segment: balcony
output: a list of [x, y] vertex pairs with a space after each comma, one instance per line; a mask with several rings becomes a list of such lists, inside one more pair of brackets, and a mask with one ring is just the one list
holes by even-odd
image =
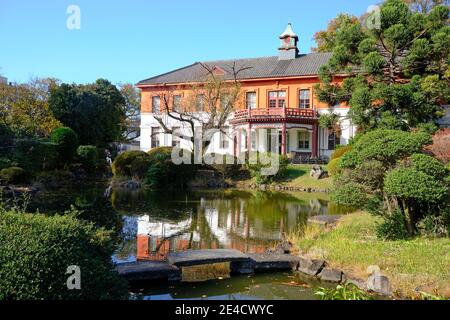
[[258, 108], [256, 109], [251, 109], [235, 111], [233, 114], [232, 122], [236, 123], [241, 122], [271, 122], [284, 121], [301, 122], [307, 120], [318, 120], [319, 115], [316, 109], [283, 108]]

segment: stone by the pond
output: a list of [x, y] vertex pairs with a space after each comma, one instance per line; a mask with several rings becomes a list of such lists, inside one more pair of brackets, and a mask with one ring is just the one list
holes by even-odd
[[378, 274], [380, 274], [381, 271], [379, 266], [377, 265], [371, 265], [367, 267], [367, 273], [371, 275]]
[[313, 178], [318, 179], [322, 179], [327, 177], [329, 175], [318, 165], [314, 165], [311, 170], [310, 172], [310, 176]]
[[139, 261], [137, 262], [125, 263], [116, 265], [116, 269], [119, 275], [129, 281], [135, 281], [158, 280], [177, 281], [181, 280], [181, 270], [175, 266], [159, 261]]
[[344, 282], [346, 279], [346, 277], [342, 270], [335, 269], [333, 268], [328, 268], [326, 267], [322, 269], [318, 275], [318, 277], [322, 280], [327, 281], [341, 283], [339, 282]]
[[316, 259], [310, 259], [303, 257], [299, 257], [299, 265], [298, 270], [303, 273], [310, 275], [315, 276], [320, 272], [325, 265], [325, 261], [324, 260]]
[[308, 218], [308, 223], [312, 223], [326, 226], [333, 225], [335, 225], [342, 217], [342, 215], [319, 215], [315, 216]]
[[380, 294], [389, 296], [392, 294], [392, 290], [389, 279], [385, 276], [378, 274], [374, 274], [370, 276], [369, 277], [367, 281], [367, 289]]
[[202, 250], [189, 250], [177, 252], [170, 252], [167, 256], [167, 260], [169, 263], [179, 267], [218, 263], [225, 262], [239, 262], [250, 261], [249, 256], [237, 250], [231, 249], [204, 249]]
[[253, 263], [253, 269], [257, 272], [269, 271], [286, 270], [297, 270], [299, 265], [300, 257], [292, 255], [286, 254], [265, 253], [261, 254], [248, 254]]

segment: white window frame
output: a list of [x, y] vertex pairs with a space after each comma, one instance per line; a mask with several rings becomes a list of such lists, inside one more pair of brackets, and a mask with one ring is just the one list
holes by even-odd
[[[310, 151], [311, 149], [311, 132], [307, 130], [298, 130], [297, 133], [297, 150], [304, 151]], [[300, 146], [300, 142], [308, 142], [308, 148], [303, 148]], [[308, 135], [308, 140], [304, 139], [301, 140], [301, 135], [303, 135], [306, 134]]]

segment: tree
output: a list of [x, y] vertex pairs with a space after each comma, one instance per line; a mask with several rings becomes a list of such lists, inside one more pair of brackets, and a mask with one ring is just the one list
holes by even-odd
[[51, 142], [55, 144], [58, 151], [59, 157], [61, 161], [65, 164], [70, 163], [73, 159], [76, 153], [76, 151], [79, 145], [78, 142], [78, 138], [75, 132], [71, 128], [65, 127], [56, 128], [52, 133], [50, 137]]
[[417, 12], [426, 13], [430, 12], [435, 6], [444, 5], [448, 6], [450, 5], [450, 1], [448, 0], [404, 0], [404, 2], [408, 4], [412, 10]]
[[127, 142], [132, 140], [140, 136], [140, 116], [141, 98], [139, 90], [133, 85], [129, 83], [122, 83], [118, 85], [118, 87], [120, 92], [124, 98], [125, 102], [125, 130], [123, 140]]
[[337, 34], [342, 27], [346, 26], [353, 24], [358, 24], [359, 22], [358, 18], [354, 16], [346, 14], [340, 14], [334, 19], [329, 22], [326, 30], [317, 32], [315, 33], [313, 39], [317, 42], [317, 47], [311, 49], [314, 52], [331, 52], [336, 45], [336, 41]]
[[384, 183], [384, 188], [387, 196], [391, 197], [398, 205], [400, 211], [404, 214], [409, 235], [414, 235], [417, 222], [424, 216], [424, 213], [430, 213], [430, 210], [424, 210], [425, 208], [442, 202], [448, 194], [448, 188], [441, 182], [429, 175], [412, 167], [400, 167], [387, 174]]
[[22, 135], [36, 137], [47, 137], [53, 130], [62, 125], [53, 115], [49, 107], [48, 100], [49, 93], [52, 88], [57, 85], [58, 81], [50, 78], [44, 79], [35, 78], [24, 84], [13, 83], [13, 84], [0, 84], [0, 120], [3, 125], [11, 130], [14, 135]]
[[[203, 135], [201, 146], [202, 154], [204, 154], [211, 142], [212, 135], [219, 131], [225, 134], [224, 128], [230, 116], [238, 102], [241, 96], [241, 87], [238, 79], [239, 73], [249, 68], [247, 67], [238, 68], [234, 62], [227, 70], [217, 70], [215, 66], [210, 66], [202, 63], [205, 72], [202, 83], [189, 86], [190, 95], [186, 97], [178, 108], [171, 108], [170, 103], [173, 99], [175, 87], [159, 93], [162, 98], [161, 114], [154, 116], [162, 128], [164, 133], [174, 135], [195, 145], [195, 133], [197, 128], [200, 128]], [[191, 136], [182, 135], [167, 126], [167, 117], [179, 121], [181, 125], [190, 129]], [[224, 73], [229, 73], [231, 76], [231, 80], [225, 80]]]
[[[383, 217], [383, 222], [378, 228], [378, 234], [386, 238], [415, 235], [418, 223], [429, 216], [440, 217], [431, 221], [445, 222], [445, 212], [448, 201], [448, 187], [445, 180], [448, 175], [448, 170], [440, 161], [428, 155], [422, 153], [425, 146], [431, 143], [431, 135], [423, 131], [409, 132], [397, 130], [382, 130], [378, 129], [359, 136], [353, 145], [352, 149], [339, 158], [340, 175], [335, 178], [336, 189], [333, 193], [332, 199], [340, 204], [349, 205], [359, 204], [359, 207], [364, 207], [368, 210]], [[362, 201], [361, 192], [369, 195], [366, 202]]]
[[[402, 0], [388, 0], [380, 6], [380, 28], [367, 28], [364, 22], [342, 23], [336, 32], [332, 46], [332, 56], [327, 66], [322, 67], [319, 75], [322, 83], [315, 87], [319, 100], [328, 104], [332, 107], [343, 102], [352, 106], [349, 116], [362, 132], [376, 128], [407, 129], [415, 127], [421, 123], [434, 121], [445, 113], [443, 107], [450, 98], [450, 74], [449, 70], [450, 52], [450, 28], [447, 23], [450, 8], [443, 6], [436, 6], [428, 13], [413, 12]], [[348, 74], [342, 85], [333, 82], [334, 74]]]
[[51, 110], [57, 119], [61, 121], [64, 125], [73, 129], [76, 133], [79, 139], [80, 144], [85, 145], [94, 145], [100, 147], [104, 147], [111, 143], [121, 140], [125, 127], [125, 99], [116, 87], [108, 81], [104, 79], [99, 79], [94, 83], [85, 85], [67, 84], [63, 84], [52, 89], [49, 101]]

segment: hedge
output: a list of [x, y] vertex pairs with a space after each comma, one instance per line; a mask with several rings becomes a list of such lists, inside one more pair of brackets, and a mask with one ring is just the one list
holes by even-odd
[[331, 161], [339, 158], [343, 156], [343, 155], [351, 150], [352, 150], [352, 146], [348, 145], [346, 146], [342, 146], [336, 149], [332, 154], [330, 158]]
[[[0, 210], [0, 300], [6, 300], [31, 299], [35, 300], [86, 299], [114, 299], [127, 297], [126, 283], [118, 277], [111, 260], [111, 256], [114, 251], [114, 247], [110, 232], [103, 229], [97, 229], [91, 224], [78, 220], [71, 215], [61, 216], [46, 216], [39, 214], [30, 214], [18, 212], [7, 212]], [[67, 290], [67, 280], [70, 274], [66, 274], [67, 268], [74, 265], [79, 266], [81, 271], [81, 290]]]
[[55, 143], [59, 147], [57, 147], [60, 159], [63, 163], [70, 163], [73, 159], [76, 153], [78, 146], [78, 138], [74, 130], [70, 128], [66, 127], [56, 128], [51, 134], [50, 137], [51, 142]]
[[29, 176], [25, 170], [19, 167], [8, 167], [10, 168], [5, 168], [1, 170], [0, 171], [0, 180], [7, 183], [14, 184], [18, 184], [26, 182], [29, 180]]
[[150, 166], [151, 156], [145, 152], [133, 150], [134, 151], [127, 151], [120, 154], [116, 157], [112, 165], [112, 171], [114, 176], [129, 177], [133, 177], [141, 179], [144, 177], [147, 171]]

